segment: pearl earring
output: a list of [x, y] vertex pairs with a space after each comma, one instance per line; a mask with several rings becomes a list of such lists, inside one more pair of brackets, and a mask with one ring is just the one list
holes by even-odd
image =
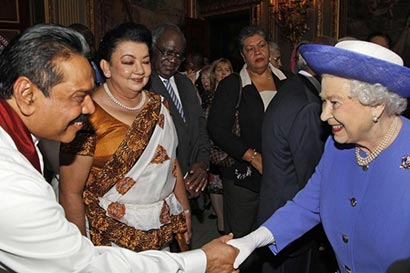
[[373, 120], [374, 123], [377, 123], [379, 118], [377, 116], [373, 116], [372, 120]]

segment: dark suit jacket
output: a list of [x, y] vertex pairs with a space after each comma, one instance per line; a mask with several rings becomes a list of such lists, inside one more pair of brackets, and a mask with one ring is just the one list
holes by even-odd
[[206, 121], [198, 96], [196, 88], [188, 78], [180, 73], [176, 73], [174, 76], [180, 98], [183, 108], [186, 120], [186, 122], [183, 121], [177, 109], [163, 83], [157, 74], [153, 71], [148, 85], [148, 89], [155, 93], [162, 95], [169, 103], [170, 107], [170, 111], [174, 121], [178, 137], [177, 157], [184, 175], [192, 164], [196, 162], [204, 162], [208, 167], [209, 163], [209, 152], [210, 146], [206, 126]]
[[262, 223], [296, 194], [299, 190], [303, 188], [313, 172], [322, 154], [324, 143], [327, 137], [323, 122], [320, 120], [321, 106], [321, 101], [315, 88], [306, 77], [297, 74], [280, 88], [267, 109], [262, 127], [262, 145], [263, 173], [258, 216], [258, 224]]
[[[261, 224], [296, 194], [299, 190], [303, 188], [313, 172], [322, 154], [325, 141], [329, 133], [328, 127], [320, 120], [321, 106], [321, 101], [318, 95], [318, 91], [304, 75], [296, 74], [293, 78], [289, 79], [279, 90], [267, 109], [262, 127], [262, 148], [263, 172], [257, 219], [257, 227]], [[288, 256], [297, 256], [303, 254], [308, 255], [307, 251], [312, 245], [313, 236], [317, 236], [318, 228], [288, 246], [280, 255], [274, 257], [270, 250], [260, 249], [260, 255], [274, 267], [281, 266]], [[295, 272], [301, 272], [307, 269], [300, 265], [288, 270]], [[263, 272], [277, 272], [273, 268], [265, 267]]]

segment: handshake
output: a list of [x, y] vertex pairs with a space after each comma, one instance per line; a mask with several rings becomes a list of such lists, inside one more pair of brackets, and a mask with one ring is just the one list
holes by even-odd
[[202, 249], [205, 253], [207, 257], [207, 273], [225, 273], [240, 272], [236, 270], [245, 259], [257, 248], [274, 243], [274, 237], [268, 229], [263, 226], [241, 238], [233, 239], [233, 234], [226, 235], [216, 239], [203, 246]]

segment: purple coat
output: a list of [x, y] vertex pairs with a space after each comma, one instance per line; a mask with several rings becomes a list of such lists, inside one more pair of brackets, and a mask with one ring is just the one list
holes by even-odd
[[326, 234], [335, 252], [341, 272], [374, 273], [386, 273], [388, 266], [398, 259], [410, 258], [410, 168], [402, 168], [402, 156], [410, 156], [410, 121], [402, 117], [403, 125], [399, 134], [395, 141], [374, 160], [369, 164], [369, 168], [366, 172], [356, 163], [354, 146], [339, 145], [330, 137], [326, 144], [324, 153], [313, 175], [306, 186], [290, 201], [266, 221], [263, 225], [271, 231], [275, 238], [276, 244], [269, 247], [275, 254], [287, 245], [320, 222], [322, 222]]

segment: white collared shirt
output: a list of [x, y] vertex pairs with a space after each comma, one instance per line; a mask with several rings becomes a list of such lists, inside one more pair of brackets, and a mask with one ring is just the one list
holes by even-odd
[[[260, 95], [264, 105], [264, 110], [265, 112], [267, 108], [273, 98], [277, 93], [277, 90], [263, 90], [259, 92], [259, 96]], [[249, 74], [246, 68], [247, 68], [247, 64], [245, 63], [242, 68], [240, 72], [240, 76], [242, 81], [242, 87], [245, 87], [246, 85], [250, 85], [252, 82]], [[280, 69], [276, 68], [271, 64], [269, 64], [269, 68], [274, 75], [280, 79], [278, 80], [283, 80], [287, 78], [283, 72]]]
[[3, 222], [0, 226], [0, 261], [7, 266], [17, 272], [41, 273], [46, 272], [60, 273], [73, 272], [81, 273], [90, 272], [135, 272], [153, 273], [161, 272], [190, 273], [205, 272], [206, 266], [206, 254], [201, 250], [196, 250], [180, 253], [172, 253], [165, 251], [146, 251], [138, 253], [118, 247], [95, 246], [86, 237], [82, 236], [78, 228], [66, 219], [63, 208], [58, 204], [53, 190], [43, 177], [17, 149], [11, 137], [0, 126], [0, 192], [1, 196], [0, 209], [0, 218]]
[[169, 80], [172, 87], [176, 96], [181, 104], [182, 106], [182, 104], [179, 93], [177, 86], [176, 87], [175, 77], [173, 76], [168, 79], [166, 79], [162, 77], [159, 75], [158, 75], [161, 80], [161, 81], [164, 85], [165, 87], [164, 80]]
[[316, 89], [319, 94], [321, 90], [321, 85], [319, 81], [312, 75], [306, 71], [304, 70], [299, 70], [298, 73], [306, 77], [312, 84]]
[[[247, 64], [245, 63], [242, 68], [240, 72], [240, 76], [242, 80], [242, 85], [243, 87], [250, 84], [252, 82], [248, 72], [247, 73], [246, 67], [247, 69]], [[287, 78], [285, 74], [279, 69], [274, 67], [273, 65], [269, 63], [269, 68], [274, 75], [280, 80], [283, 80]]]

